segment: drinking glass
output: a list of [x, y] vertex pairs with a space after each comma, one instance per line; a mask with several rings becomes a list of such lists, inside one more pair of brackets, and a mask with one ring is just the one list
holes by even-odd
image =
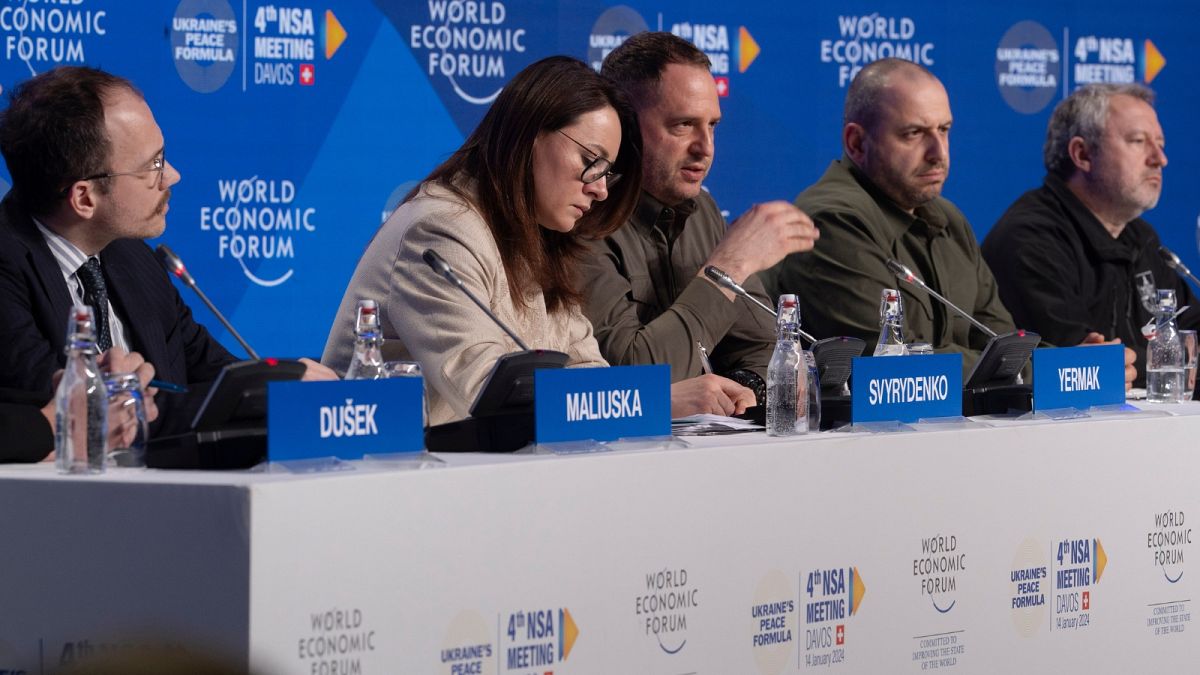
[[148, 424], [145, 411], [144, 393], [138, 376], [134, 373], [111, 374], [105, 381], [109, 399], [108, 420], [111, 440], [118, 426], [128, 430], [121, 433], [118, 447], [109, 447], [107, 453], [107, 462], [108, 466], [127, 467], [146, 467], [145, 454], [148, 437]]
[[[412, 361], [387, 361], [382, 365], [380, 377], [383, 378], [406, 377], [422, 377], [422, 372], [420, 363]], [[429, 408], [428, 397], [423, 393], [422, 397], [423, 407], [423, 424], [428, 425], [429, 413]]]
[[1198, 354], [1200, 354], [1200, 345], [1197, 341], [1197, 330], [1180, 330], [1179, 334], [1184, 348], [1185, 358], [1185, 383], [1183, 397], [1183, 401], [1189, 401], [1193, 399], [1197, 374]]

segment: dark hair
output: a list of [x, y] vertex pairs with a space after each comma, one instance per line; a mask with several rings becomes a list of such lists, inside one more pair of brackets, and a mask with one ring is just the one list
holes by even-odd
[[[429, 174], [423, 182], [437, 182], [473, 205], [481, 213], [496, 241], [508, 280], [514, 306], [527, 307], [527, 294], [538, 289], [544, 294], [548, 311], [579, 305], [583, 297], [575, 286], [576, 266], [585, 249], [578, 237], [601, 238], [619, 228], [630, 216], [638, 198], [641, 180], [641, 137], [635, 113], [619, 90], [584, 63], [567, 56], [546, 57], [522, 70], [504, 88], [469, 138], [453, 155]], [[622, 139], [613, 171], [623, 176], [604, 201], [598, 202], [580, 219], [571, 234], [541, 228], [535, 217], [535, 187], [533, 177], [533, 144], [540, 134], [566, 128], [583, 114], [610, 106], [615, 109], [621, 122]], [[474, 195], [461, 184], [464, 177], [474, 180]], [[419, 188], [408, 195], [406, 201], [414, 197]]]
[[1090, 84], [1078, 89], [1056, 106], [1048, 123], [1047, 136], [1043, 150], [1044, 165], [1048, 171], [1065, 179], [1070, 177], [1076, 169], [1069, 150], [1070, 142], [1074, 137], [1081, 137], [1089, 149], [1096, 150], [1107, 124], [1112, 97], [1122, 95], [1138, 99], [1153, 107], [1155, 100], [1154, 91], [1141, 84], [1106, 84]]
[[652, 93], [656, 96], [664, 69], [670, 64], [693, 65], [707, 70], [711, 70], [711, 60], [693, 44], [669, 32], [642, 32], [629, 37], [606, 57], [602, 65], [601, 73], [612, 80], [625, 91], [635, 105], [640, 108], [653, 103]]
[[[140, 91], [128, 80], [93, 68], [72, 66], [61, 66], [21, 83], [10, 92], [8, 108], [0, 116], [0, 148], [12, 178], [13, 188], [26, 210], [37, 216], [51, 212], [72, 182], [93, 174], [106, 172], [111, 148], [105, 124], [104, 100], [116, 90], [124, 89], [141, 96]], [[97, 188], [105, 193], [109, 186], [107, 180], [100, 179]]]
[[899, 70], [908, 69], [925, 75], [936, 82], [936, 76], [925, 67], [915, 62], [897, 58], [884, 58], [868, 64], [854, 77], [847, 91], [844, 110], [844, 124], [853, 122], [865, 128], [868, 132], [873, 131], [879, 119], [882, 106], [883, 93], [890, 81], [891, 74]]

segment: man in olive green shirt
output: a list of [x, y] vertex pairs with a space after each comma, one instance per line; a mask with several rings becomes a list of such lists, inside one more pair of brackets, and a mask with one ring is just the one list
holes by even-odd
[[999, 300], [996, 282], [983, 259], [973, 231], [963, 214], [940, 194], [949, 169], [949, 134], [952, 121], [947, 93], [939, 80], [923, 67], [907, 61], [886, 58], [866, 66], [851, 83], [846, 100], [842, 160], [834, 161], [819, 181], [797, 197], [796, 205], [812, 216], [822, 231], [820, 244], [810, 253], [790, 256], [762, 276], [769, 293], [794, 292], [800, 296], [805, 326], [817, 337], [844, 335], [866, 339], [868, 355], [878, 338], [881, 288], [899, 288], [904, 301], [906, 341], [930, 343], [936, 351], [963, 354], [964, 375], [969, 373], [989, 337], [918, 288], [902, 284], [885, 266], [890, 257], [902, 262], [934, 289], [999, 334], [1015, 330], [1011, 317]]
[[712, 354], [712, 370], [749, 386], [764, 377], [775, 341], [775, 323], [769, 315], [709, 281], [702, 273], [707, 264], [717, 266], [771, 307], [776, 302], [765, 295], [755, 274], [781, 260], [787, 253], [809, 250], [818, 235], [809, 217], [783, 200], [756, 205], [728, 228], [715, 202], [700, 186], [714, 159], [714, 129], [722, 116], [708, 58], [692, 44], [667, 32], [646, 32], [632, 36], [606, 58], [602, 72], [620, 85], [638, 111], [643, 141], [643, 193], [632, 219], [605, 240], [596, 242], [584, 265], [580, 286], [585, 295], [584, 310], [592, 324], [603, 355], [612, 364], [669, 363], [673, 382], [701, 375], [705, 367], [697, 342]]

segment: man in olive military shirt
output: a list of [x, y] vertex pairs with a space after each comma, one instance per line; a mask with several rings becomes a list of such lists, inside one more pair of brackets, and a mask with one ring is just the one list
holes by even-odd
[[1011, 316], [999, 300], [996, 282], [983, 259], [973, 231], [963, 214], [940, 194], [949, 170], [949, 137], [952, 120], [946, 89], [932, 73], [917, 64], [897, 59], [885, 59], [868, 64], [851, 83], [847, 96], [843, 133], [844, 157], [832, 163], [820, 180], [797, 197], [796, 204], [813, 218], [822, 231], [820, 244], [810, 253], [790, 256], [762, 276], [768, 293], [798, 292], [809, 331], [819, 337], [842, 335], [864, 338], [870, 354], [878, 337], [881, 288], [899, 288], [905, 302], [905, 340], [930, 343], [937, 352], [962, 353], [965, 374], [969, 373], [989, 337], [918, 288], [903, 285], [885, 266], [890, 257], [908, 266], [930, 286], [999, 334], [1015, 330]]
[[722, 116], [708, 58], [691, 43], [666, 32], [645, 32], [632, 36], [605, 59], [602, 72], [623, 88], [638, 111], [643, 141], [643, 192], [633, 217], [620, 230], [595, 244], [583, 266], [584, 310], [593, 325], [603, 356], [612, 364], [669, 363], [673, 382], [698, 376], [706, 369], [697, 342], [711, 352], [712, 370], [758, 390], [775, 343], [775, 327], [771, 316], [709, 281], [702, 273], [706, 265], [716, 265], [768, 306], [776, 303], [764, 294], [756, 273], [778, 262], [786, 253], [810, 250], [818, 235], [809, 217], [783, 200], [756, 205], [728, 228], [713, 198], [700, 187], [713, 161], [715, 127]]

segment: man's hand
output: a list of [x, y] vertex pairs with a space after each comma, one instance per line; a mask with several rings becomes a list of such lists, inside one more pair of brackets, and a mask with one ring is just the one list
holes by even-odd
[[331, 381], [340, 379], [335, 372], [319, 363], [307, 358], [300, 358], [299, 361], [305, 365], [306, 369], [302, 377], [302, 381]]
[[[154, 421], [157, 417], [159, 412], [154, 399], [155, 388], [146, 388], [146, 384], [153, 378], [155, 368], [135, 352], [128, 354], [119, 349], [108, 351], [99, 358], [112, 368], [133, 367], [133, 371], [138, 375], [144, 391], [144, 409], [147, 423]], [[133, 409], [125, 400], [110, 401], [108, 408], [108, 432], [107, 443], [109, 448], [126, 447], [133, 441], [138, 430], [136, 416]], [[56, 401], [53, 399], [40, 410], [50, 425], [52, 432], [56, 431]], [[56, 391], [63, 374], [61, 369], [54, 373], [52, 383]], [[53, 462], [56, 456], [52, 447], [50, 452], [42, 461]], [[129, 372], [121, 369], [115, 372]]]
[[[133, 442], [139, 430], [133, 402], [128, 396], [116, 399], [111, 399], [108, 408], [108, 448], [126, 448]], [[147, 424], [157, 418], [158, 412], [153, 396], [143, 396]]]
[[[809, 217], [794, 205], [783, 201], [775, 201], [755, 205], [732, 224], [707, 260], [705, 266], [712, 265], [722, 269], [741, 285], [751, 274], [770, 268], [789, 254], [811, 250], [819, 236], [819, 232]], [[732, 299], [732, 292], [725, 292]]]
[[1137, 370], [1135, 366], [1136, 358], [1136, 353], [1131, 349], [1127, 347], [1124, 349], [1125, 363], [1125, 387], [1127, 391], [1132, 388], [1132, 385], [1137, 376]]
[[[52, 433], [52, 436], [56, 434], [56, 397], [52, 397], [46, 405], [41, 408], [41, 413], [48, 422]], [[43, 458], [42, 462], [51, 462], [55, 461], [56, 456], [53, 442], [49, 449], [47, 456]], [[55, 391], [64, 371], [60, 369], [54, 373], [53, 382]]]
[[748, 388], [721, 376], [710, 374], [674, 383], [671, 388], [671, 414], [673, 419], [696, 414], [713, 414], [729, 416], [743, 413], [748, 408], [756, 404], [754, 393]]
[[[1136, 360], [1136, 353], [1131, 349], [1127, 347], [1124, 349], [1125, 371], [1125, 390], [1130, 390], [1137, 375], [1137, 370], [1135, 366]], [[1114, 344], [1120, 344], [1121, 342], [1119, 338], [1110, 341], [1106, 341], [1104, 335], [1094, 332], [1090, 332], [1080, 344], [1080, 346]]]
[[154, 366], [148, 362], [137, 352], [127, 352], [115, 346], [97, 358], [98, 363], [106, 377], [114, 374], [129, 373], [135, 373], [139, 378], [147, 404], [146, 409], [147, 421], [153, 421], [157, 416], [158, 412], [153, 400], [158, 391], [157, 387], [148, 387], [156, 372]]

